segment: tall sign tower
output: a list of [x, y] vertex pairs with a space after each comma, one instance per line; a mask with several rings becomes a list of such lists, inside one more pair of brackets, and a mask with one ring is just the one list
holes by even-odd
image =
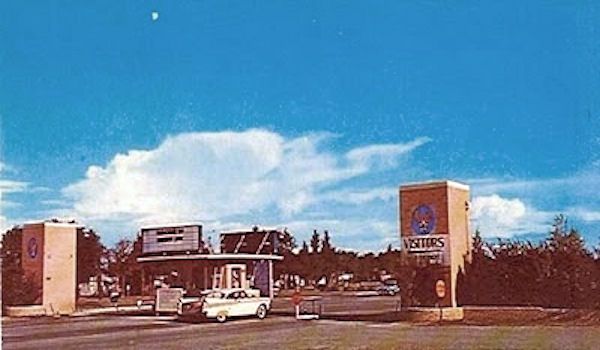
[[[471, 260], [471, 239], [468, 214], [469, 206], [469, 186], [451, 181], [439, 181], [406, 185], [400, 186], [400, 233], [403, 248], [408, 254], [413, 255], [426, 264], [431, 265], [433, 272], [431, 280], [427, 282], [440, 298], [439, 305], [446, 307], [456, 307], [456, 287], [459, 270], [464, 271], [464, 262]], [[440, 288], [445, 288], [444, 294]]]
[[77, 276], [77, 230], [82, 228], [76, 224], [45, 222], [24, 224], [22, 234], [22, 267], [26, 278], [35, 292], [34, 300], [29, 301], [33, 307], [39, 309], [40, 313], [48, 315], [61, 314], [71, 314], [76, 310]]

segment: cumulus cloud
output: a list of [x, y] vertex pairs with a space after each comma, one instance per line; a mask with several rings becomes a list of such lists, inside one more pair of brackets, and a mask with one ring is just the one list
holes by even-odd
[[[124, 154], [118, 154], [105, 166], [89, 166], [84, 179], [67, 186], [62, 190], [64, 197], [74, 205], [63, 210], [91, 222], [114, 221], [127, 221], [139, 224], [154, 222], [199, 220], [226, 222], [240, 216], [250, 217], [268, 213], [284, 221], [309, 207], [343, 181], [363, 175], [375, 168], [384, 169], [395, 166], [398, 158], [425, 143], [429, 140], [420, 138], [404, 144], [370, 145], [353, 149], [343, 155], [327, 149], [326, 142], [332, 135], [319, 133], [309, 134], [295, 138], [287, 138], [277, 133], [261, 129], [242, 131], [184, 133], [169, 137], [154, 150], [132, 150]], [[377, 195], [367, 194], [365, 198]]]
[[600, 186], [600, 161], [595, 161], [575, 172], [562, 177], [538, 179], [514, 179], [488, 178], [465, 180], [470, 184], [476, 199], [473, 203], [479, 206], [478, 212], [473, 215], [476, 219], [474, 227], [479, 227], [482, 233], [488, 236], [509, 237], [516, 234], [534, 232], [543, 233], [548, 231], [555, 215], [562, 213], [586, 223], [593, 223], [600, 222], [600, 209], [598, 199], [597, 190]]
[[517, 198], [504, 198], [496, 194], [487, 196], [478, 196], [473, 199], [472, 204], [471, 216], [474, 228], [480, 230], [483, 237], [493, 237], [508, 238], [518, 234], [546, 232], [552, 219], [552, 214], [544, 212], [528, 206], [521, 200]]

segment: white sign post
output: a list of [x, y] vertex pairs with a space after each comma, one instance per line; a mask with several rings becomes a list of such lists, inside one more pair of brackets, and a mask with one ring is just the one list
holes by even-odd
[[441, 280], [441, 279], [436, 281], [435, 288], [436, 294], [438, 298], [438, 304], [440, 313], [439, 314], [439, 322], [441, 323], [443, 315], [442, 314], [441, 300], [445, 297], [446, 293], [446, 288], [444, 280]]

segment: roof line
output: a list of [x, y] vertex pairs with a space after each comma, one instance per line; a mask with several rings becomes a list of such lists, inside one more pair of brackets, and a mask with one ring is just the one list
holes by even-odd
[[278, 261], [283, 260], [283, 256], [278, 255], [262, 254], [179, 254], [177, 255], [153, 256], [138, 257], [137, 260], [139, 262], [154, 262], [174, 260], [276, 260]]
[[427, 188], [446, 187], [450, 187], [468, 191], [470, 188], [468, 185], [454, 181], [448, 180], [434, 180], [436, 181], [431, 181], [415, 183], [411, 183], [405, 184], [400, 186], [400, 191], [407, 191]]

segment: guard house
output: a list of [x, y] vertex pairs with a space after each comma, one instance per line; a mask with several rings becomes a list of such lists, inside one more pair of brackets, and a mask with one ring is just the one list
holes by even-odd
[[137, 260], [142, 264], [142, 285], [143, 293], [148, 295], [153, 293], [158, 284], [165, 284], [171, 287], [180, 287], [191, 293], [209, 289], [234, 288], [254, 288], [261, 290], [261, 296], [273, 297], [273, 262], [283, 260], [282, 256], [278, 254], [279, 242], [285, 232], [279, 229], [254, 227], [250, 229], [225, 232], [220, 233], [220, 253], [215, 253], [203, 236], [203, 225], [199, 223], [186, 223], [143, 227], [140, 231], [142, 239], [142, 254]]

